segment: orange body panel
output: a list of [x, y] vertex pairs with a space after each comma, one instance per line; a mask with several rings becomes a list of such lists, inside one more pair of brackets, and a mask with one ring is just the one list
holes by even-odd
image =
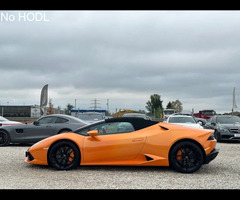
[[60, 140], [69, 140], [75, 143], [79, 148], [81, 156], [80, 165], [134, 165], [157, 166], [169, 166], [168, 158], [171, 147], [177, 142], [184, 139], [188, 139], [193, 140], [200, 144], [205, 152], [206, 155], [210, 153], [216, 146], [216, 140], [208, 140], [209, 136], [213, 134], [213, 130], [192, 128], [171, 124], [159, 123], [134, 132], [117, 134], [90, 136], [84, 136], [74, 133], [65, 133], [47, 138], [35, 144], [28, 150], [34, 158], [31, 162], [26, 156], [25, 162], [33, 164], [48, 165], [47, 154], [48, 156], [48, 151], [52, 144]]

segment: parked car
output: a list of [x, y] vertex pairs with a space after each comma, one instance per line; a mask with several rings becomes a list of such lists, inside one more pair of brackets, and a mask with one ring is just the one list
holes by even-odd
[[105, 119], [104, 115], [102, 113], [96, 112], [82, 112], [84, 113], [79, 113], [78, 116], [78, 118], [82, 120], [87, 122], [88, 123], [93, 123], [98, 121], [101, 120]]
[[213, 116], [217, 114], [216, 113], [214, 110], [201, 110], [197, 113], [193, 113], [194, 117], [202, 118], [207, 120]]
[[166, 123], [171, 123], [180, 125], [185, 126], [193, 127], [195, 128], [199, 128], [203, 129], [203, 127], [198, 123], [196, 121], [192, 116], [182, 115], [170, 115], [166, 121]]
[[215, 130], [214, 135], [218, 142], [220, 142], [224, 140], [236, 140], [240, 141], [240, 119], [238, 116], [226, 115], [217, 115], [209, 119], [211, 120], [205, 124], [205, 128], [211, 129]]
[[93, 124], [88, 125], [71, 133], [65, 133], [50, 137], [43, 140], [29, 148], [26, 152], [25, 162], [30, 164], [47, 165], [59, 170], [69, 170], [77, 167], [80, 165], [104, 165], [149, 166], [170, 166], [176, 171], [184, 173], [192, 173], [198, 170], [202, 165], [211, 162], [218, 154], [218, 149], [215, 148], [216, 144], [216, 140], [212, 135], [214, 131], [207, 129], [198, 129], [187, 127], [148, 120], [142, 118], [124, 117], [103, 120]]
[[15, 121], [11, 121], [1, 116], [0, 117], [0, 126], [13, 125], [19, 124], [23, 124], [23, 123]]
[[57, 114], [52, 114], [54, 115], [50, 115], [44, 116], [35, 121], [31, 124], [15, 125], [8, 126], [4, 126], [0, 128], [0, 146], [5, 146], [10, 144], [11, 143], [34, 143], [39, 141], [47, 137], [61, 133], [65, 132], [69, 132], [73, 131], [78, 128], [82, 127], [89, 124], [75, 117], [67, 115]]
[[174, 114], [175, 112], [175, 110], [173, 109], [166, 109], [164, 110], [163, 111], [163, 120], [166, 121], [170, 115]]

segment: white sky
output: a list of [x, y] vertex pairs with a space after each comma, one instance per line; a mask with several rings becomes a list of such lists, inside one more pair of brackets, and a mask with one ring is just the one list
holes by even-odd
[[[128, 109], [145, 110], [146, 103], [149, 99], [150, 95], [156, 93], [161, 95], [164, 108], [169, 101], [174, 101], [178, 98], [183, 104], [183, 109], [190, 110], [214, 109], [219, 113], [232, 111], [232, 97], [233, 87], [236, 86], [236, 102], [240, 107], [240, 11], [0, 11], [0, 105], [31, 105], [40, 103], [40, 95], [41, 89], [45, 84], [49, 84], [49, 96], [52, 100], [55, 107], [65, 108], [68, 103], [74, 105], [77, 98], [77, 107], [84, 109], [89, 109], [93, 99], [98, 99], [101, 109], [106, 109], [107, 98], [109, 100], [111, 113], [117, 108]], [[8, 16], [9, 20], [4, 19]]]

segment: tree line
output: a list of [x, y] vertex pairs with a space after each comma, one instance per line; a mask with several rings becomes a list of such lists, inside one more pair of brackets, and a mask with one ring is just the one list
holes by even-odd
[[[163, 113], [164, 107], [163, 109], [161, 97], [159, 94], [154, 94], [150, 96], [150, 101], [149, 99], [146, 103], [146, 108], [149, 112], [147, 114], [156, 118], [161, 118], [163, 117]], [[178, 99], [176, 100], [171, 102], [169, 101], [166, 107], [166, 109], [174, 109], [176, 113], [177, 112], [181, 112], [183, 108], [182, 103]]]
[[[150, 116], [152, 116], [155, 118], [162, 118], [163, 116], [163, 111], [164, 109], [162, 105], [163, 101], [161, 100], [161, 96], [158, 94], [153, 94], [149, 97], [151, 98], [146, 102], [146, 108], [148, 112], [147, 114]], [[169, 101], [166, 107], [166, 109], [174, 109], [176, 113], [177, 112], [181, 112], [183, 108], [181, 103], [178, 99], [174, 101]], [[65, 113], [69, 115], [71, 114], [70, 112], [73, 108], [74, 106], [68, 103], [65, 109]], [[144, 113], [144, 111], [142, 110], [138, 110], [142, 113]]]

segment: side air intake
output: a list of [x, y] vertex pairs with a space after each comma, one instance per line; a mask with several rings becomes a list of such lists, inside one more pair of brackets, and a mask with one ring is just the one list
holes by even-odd
[[169, 130], [169, 129], [165, 127], [160, 125], [161, 128], [165, 130]]
[[146, 155], [145, 156], [147, 161], [150, 161], [154, 159]]

